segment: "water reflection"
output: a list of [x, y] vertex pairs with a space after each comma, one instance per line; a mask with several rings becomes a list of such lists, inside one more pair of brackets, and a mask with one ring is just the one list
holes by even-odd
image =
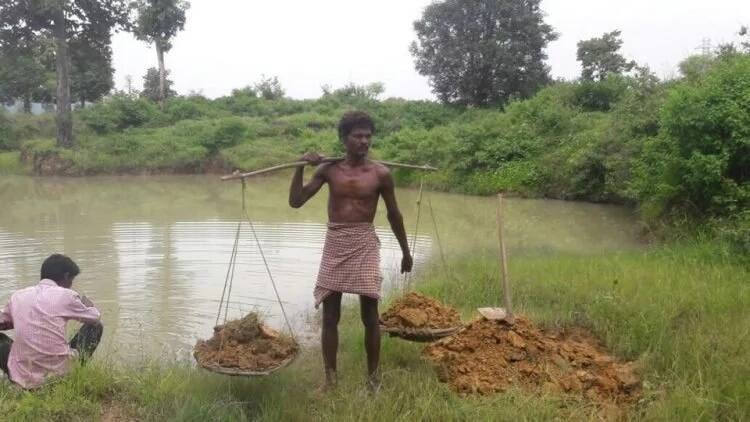
[[[103, 346], [126, 357], [158, 356], [165, 350], [188, 353], [197, 338], [210, 335], [217, 313], [240, 216], [240, 192], [236, 183], [223, 183], [210, 176], [177, 176], [173, 177], [103, 177], [80, 179], [46, 179], [11, 177], [0, 179], [0, 202], [4, 204], [0, 219], [0, 301], [3, 305], [12, 291], [36, 282], [42, 260], [52, 252], [63, 252], [73, 257], [83, 270], [74, 287], [89, 296], [102, 308], [106, 330]], [[254, 227], [285, 306], [297, 333], [308, 331], [313, 307], [312, 290], [325, 234], [325, 191], [299, 211], [286, 205], [288, 177], [260, 179], [249, 184], [247, 198]], [[549, 201], [509, 199], [506, 214], [510, 254], [594, 253], [638, 247], [633, 220], [627, 212], [617, 207]], [[494, 254], [495, 226], [493, 199], [430, 193], [442, 245], [447, 256], [473, 251]], [[242, 224], [229, 313], [231, 318], [255, 309], [277, 326], [283, 326], [280, 309], [248, 222]], [[385, 290], [400, 285], [400, 249], [381, 210], [375, 222], [382, 246], [381, 255]], [[423, 209], [417, 241], [417, 273], [437, 249], [436, 234], [428, 209]], [[403, 188], [397, 192], [411, 241], [416, 213], [416, 192]]]

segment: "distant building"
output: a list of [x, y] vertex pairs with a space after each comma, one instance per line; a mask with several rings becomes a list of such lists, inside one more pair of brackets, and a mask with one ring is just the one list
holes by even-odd
[[[31, 108], [32, 114], [41, 114], [50, 111], [54, 111], [55, 107], [54, 104], [45, 105], [40, 103], [33, 103]], [[11, 113], [23, 113], [23, 101], [16, 101], [15, 104], [9, 106], [7, 105], [4, 106], [6, 110]]]

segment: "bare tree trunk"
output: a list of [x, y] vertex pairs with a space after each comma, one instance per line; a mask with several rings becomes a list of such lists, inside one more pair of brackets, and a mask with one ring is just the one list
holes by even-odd
[[32, 103], [30, 94], [23, 97], [23, 111], [29, 115], [32, 111]]
[[64, 11], [64, 2], [54, 8], [54, 23], [53, 34], [55, 42], [57, 81], [57, 89], [56, 96], [57, 106], [56, 115], [57, 137], [57, 146], [65, 148], [73, 147], [72, 120], [70, 90], [70, 61], [68, 45], [66, 37], [66, 31]]
[[166, 77], [165, 73], [164, 56], [164, 51], [160, 40], [156, 40], [155, 43], [157, 55], [159, 70], [159, 98], [160, 106], [163, 108], [166, 96], [165, 87], [165, 81]]

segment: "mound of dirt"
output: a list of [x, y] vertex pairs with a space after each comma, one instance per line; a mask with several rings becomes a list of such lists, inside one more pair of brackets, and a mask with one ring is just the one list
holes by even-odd
[[297, 353], [299, 347], [292, 338], [281, 334], [263, 325], [255, 313], [250, 313], [241, 319], [230, 321], [223, 325], [215, 326], [213, 338], [206, 340], [199, 340], [194, 349], [194, 357], [201, 366], [208, 367], [236, 368], [241, 370], [262, 371], [275, 367]]
[[552, 392], [565, 392], [573, 394], [581, 394], [594, 401], [624, 403], [635, 401], [640, 396], [641, 384], [634, 370], [634, 364], [619, 362], [605, 351], [594, 337], [582, 330], [575, 330], [559, 333], [547, 332], [534, 326], [527, 318], [517, 316], [514, 326], [504, 322], [481, 319], [471, 322], [465, 329], [451, 337], [443, 339], [426, 347], [422, 354], [435, 363], [440, 381], [447, 382], [456, 392], [487, 394], [502, 391], [512, 385]]
[[440, 329], [456, 327], [461, 325], [460, 316], [456, 310], [420, 293], [411, 292], [395, 301], [391, 308], [381, 315], [381, 324], [387, 327], [396, 328], [405, 328]]

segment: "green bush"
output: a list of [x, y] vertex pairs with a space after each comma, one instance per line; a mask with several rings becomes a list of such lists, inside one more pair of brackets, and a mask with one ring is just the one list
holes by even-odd
[[595, 82], [587, 81], [581, 81], [576, 84], [575, 91], [574, 104], [578, 106], [585, 111], [609, 111], [623, 96], [629, 88], [631, 80], [629, 78], [618, 75], [609, 75], [602, 81]]
[[285, 162], [291, 162], [296, 160], [300, 154], [292, 149], [289, 144], [282, 143], [275, 139], [264, 139], [260, 140], [248, 142], [220, 151], [221, 158], [233, 168], [245, 171], [251, 171], [279, 164]]
[[246, 137], [247, 127], [241, 118], [235, 117], [229, 117], [215, 121], [215, 126], [212, 131], [200, 140], [200, 144], [204, 147], [211, 153], [215, 153], [221, 149], [228, 148], [236, 145]]
[[685, 81], [671, 89], [663, 109], [661, 120], [662, 132], [660, 137], [649, 145], [632, 186], [639, 198], [652, 215], [678, 214], [699, 217], [731, 215], [746, 209], [750, 203], [750, 89], [750, 56], [741, 56], [725, 60], [713, 66], [699, 82]]
[[156, 105], [146, 99], [140, 98], [135, 98], [124, 95], [118, 94], [83, 110], [80, 114], [81, 118], [86, 125], [98, 134], [110, 133], [123, 130], [129, 128], [145, 126], [153, 121], [164, 120]]
[[0, 150], [7, 150], [14, 149], [16, 140], [14, 134], [13, 128], [11, 122], [6, 113], [3, 107], [0, 107]]
[[214, 118], [224, 114], [213, 106], [211, 100], [195, 95], [187, 97], [177, 97], [171, 98], [166, 101], [164, 112], [166, 120], [170, 123], [174, 123], [183, 120], [209, 118]]

